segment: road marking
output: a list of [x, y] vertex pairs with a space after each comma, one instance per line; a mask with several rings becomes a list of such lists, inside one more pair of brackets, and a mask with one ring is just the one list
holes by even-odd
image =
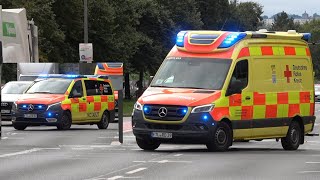
[[126, 130], [122, 132], [125, 133], [132, 132], [132, 128], [131, 130]]
[[173, 156], [178, 157], [184, 155], [182, 154], [176, 154]]
[[74, 147], [76, 148], [70, 148], [73, 150], [93, 150], [94, 148], [78, 147]]
[[149, 161], [147, 162], [161, 163], [159, 164], [166, 163], [192, 163], [192, 161], [172, 161], [166, 160], [163, 160], [159, 161]]
[[114, 180], [119, 179], [124, 177], [122, 176], [115, 176], [107, 179], [110, 180]]
[[128, 174], [133, 174], [144, 170], [148, 168], [143, 167], [141, 168], [139, 168], [125, 173]]
[[4, 154], [0, 155], [0, 158], [14, 156], [25, 154], [26, 154], [42, 150], [43, 149], [38, 148], [34, 148], [32, 149], [31, 149], [23, 151], [12, 153]]
[[146, 161], [132, 161], [135, 163], [146, 163]]
[[306, 164], [320, 164], [320, 162], [306, 162]]
[[298, 173], [320, 173], [320, 171], [301, 171]]
[[2, 140], [7, 139], [8, 139], [8, 137], [3, 137], [0, 139], [4, 139]]
[[112, 141], [110, 145], [115, 146], [121, 145], [122, 144], [118, 141]]

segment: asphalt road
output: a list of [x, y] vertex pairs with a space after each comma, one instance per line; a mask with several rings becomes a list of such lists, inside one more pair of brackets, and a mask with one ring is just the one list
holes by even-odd
[[[96, 126], [72, 126], [72, 130], [66, 131], [58, 131], [53, 127], [38, 127], [28, 128], [24, 131], [16, 131], [10, 126], [2, 126], [3, 135], [0, 144], [0, 180], [15, 179], [83, 179], [97, 180], [108, 179], [112, 180], [119, 179], [222, 179], [243, 179], [247, 180], [262, 179], [288, 179], [293, 180], [297, 179], [316, 180], [320, 179], [320, 137], [306, 137], [306, 142], [296, 151], [283, 151], [281, 143], [274, 140], [252, 141], [245, 143], [235, 143], [228, 152], [219, 153], [213, 152], [208, 152], [204, 145], [162, 145], [155, 152], [147, 152], [138, 148], [130, 127], [130, 118], [125, 118], [124, 125], [124, 144], [118, 144], [117, 124], [111, 124], [107, 130], [98, 130]], [[320, 117], [320, 104], [316, 104], [316, 111], [317, 118], [315, 132], [319, 133]]]

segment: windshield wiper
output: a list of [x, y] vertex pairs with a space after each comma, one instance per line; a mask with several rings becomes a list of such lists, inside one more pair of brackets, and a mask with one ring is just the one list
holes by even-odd
[[37, 91], [28, 93], [26, 94], [53, 94], [51, 92], [47, 91]]
[[174, 87], [177, 88], [181, 88], [194, 89], [206, 89], [206, 88], [192, 87], [183, 86], [179, 87]]
[[172, 88], [174, 87], [169, 86], [159, 85], [151, 85], [151, 87], [161, 87]]

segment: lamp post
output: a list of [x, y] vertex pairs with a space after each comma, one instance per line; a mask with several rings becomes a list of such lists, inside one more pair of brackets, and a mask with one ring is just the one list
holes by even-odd
[[84, 0], [84, 43], [88, 43], [88, 1], [86, 0]]

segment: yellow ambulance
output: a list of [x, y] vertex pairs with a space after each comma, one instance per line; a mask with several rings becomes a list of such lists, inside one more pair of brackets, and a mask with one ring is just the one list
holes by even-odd
[[42, 125], [51, 126], [55, 126], [60, 130], [66, 130], [70, 128], [72, 124], [97, 124], [99, 129], [107, 129], [109, 122], [114, 121], [114, 95], [111, 83], [111, 81], [103, 76], [67, 75], [56, 75], [41, 75], [12, 106], [12, 123], [14, 128], [18, 130], [23, 130], [30, 126], [38, 126]]
[[314, 89], [313, 68], [311, 56], [307, 42], [312, 34], [306, 33], [298, 33], [292, 29], [287, 32], [272, 32], [264, 30], [252, 32], [197, 31], [183, 31], [178, 34], [176, 44], [169, 53], [148, 88], [135, 104], [132, 116], [133, 133], [140, 148], [147, 150], [157, 149], [161, 143], [183, 143], [206, 144], [208, 149], [214, 151], [225, 151], [231, 146], [234, 140], [243, 140], [280, 139], [284, 150], [297, 150], [299, 145], [304, 143], [304, 136], [313, 130], [315, 120], [314, 111]]

